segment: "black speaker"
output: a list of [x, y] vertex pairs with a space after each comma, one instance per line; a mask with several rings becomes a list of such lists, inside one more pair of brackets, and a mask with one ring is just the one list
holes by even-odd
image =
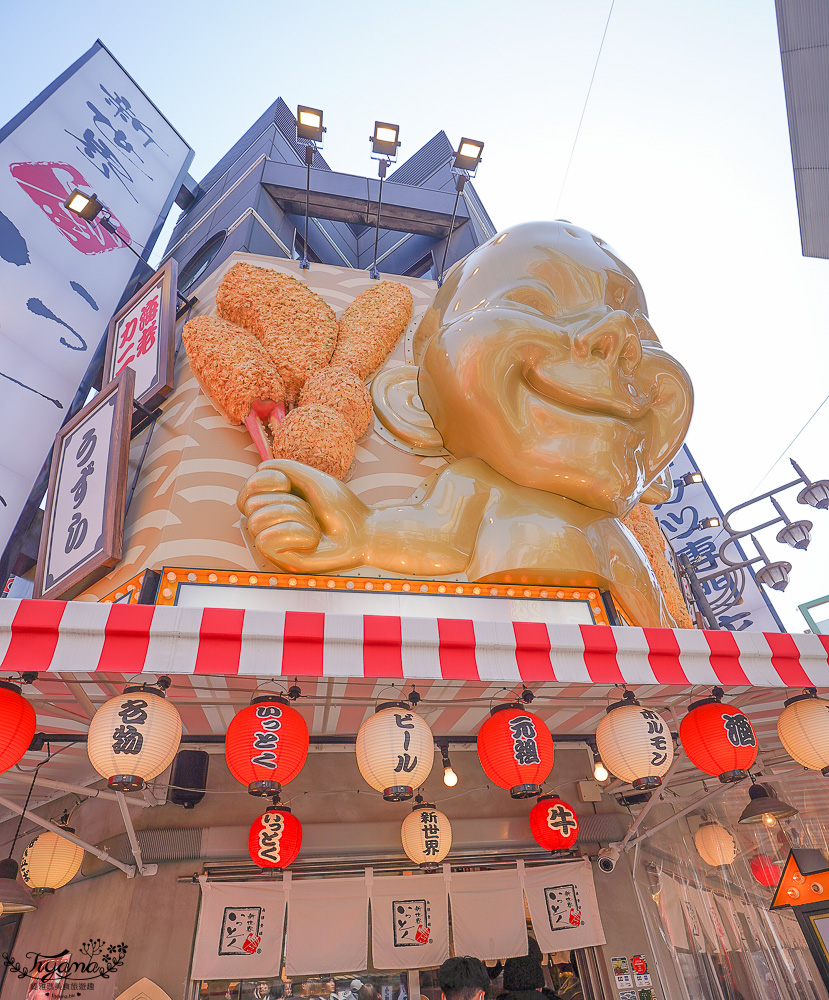
[[169, 801], [188, 809], [192, 808], [201, 801], [204, 796], [207, 782], [209, 756], [207, 752], [202, 750], [180, 750], [176, 756], [172, 771]]

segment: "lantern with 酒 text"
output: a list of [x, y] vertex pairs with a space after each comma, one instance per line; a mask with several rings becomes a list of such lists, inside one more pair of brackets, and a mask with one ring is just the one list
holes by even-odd
[[[84, 857], [84, 850], [76, 844], [54, 832], [48, 831], [39, 835], [25, 850], [20, 866], [20, 874], [26, 884], [37, 894], [51, 893], [70, 882], [79, 871]], [[73, 829], [66, 827], [67, 833], [74, 833]]]
[[229, 770], [238, 781], [247, 786], [248, 792], [253, 795], [274, 795], [299, 774], [306, 761], [309, 747], [309, 730], [302, 715], [282, 696], [268, 695], [254, 697], [250, 705], [237, 713], [228, 727], [225, 742], [225, 754]]
[[380, 704], [374, 714], [363, 722], [357, 734], [356, 743], [357, 764], [361, 774], [370, 786], [381, 792], [387, 801], [403, 801], [412, 797], [414, 788], [422, 785], [432, 769], [434, 758], [434, 741], [428, 724], [404, 702]]
[[405, 853], [413, 862], [426, 867], [440, 863], [447, 855], [451, 847], [452, 833], [450, 822], [444, 813], [437, 809], [433, 803], [421, 803], [414, 806], [411, 813], [404, 820], [401, 827], [401, 839]]
[[107, 779], [110, 788], [120, 791], [134, 791], [143, 788], [146, 781], [156, 777], [171, 764], [179, 747], [182, 733], [182, 723], [178, 712], [165, 696], [165, 687], [169, 685], [169, 678], [161, 678], [158, 686], [144, 685], [127, 687], [122, 695], [108, 700], [96, 712], [89, 726], [87, 749], [90, 761], [97, 772]]
[[300, 822], [288, 806], [278, 805], [267, 809], [263, 814], [254, 821], [250, 828], [248, 845], [251, 858], [261, 868], [272, 868], [283, 869], [291, 865], [298, 855], [302, 841], [302, 827]]
[[509, 790], [512, 797], [518, 799], [536, 796], [541, 793], [541, 783], [549, 776], [554, 760], [553, 740], [549, 730], [540, 718], [519, 702], [493, 707], [490, 717], [480, 728], [477, 738], [478, 756], [484, 772], [498, 786]]
[[741, 710], [732, 705], [722, 704], [722, 689], [716, 687], [711, 698], [699, 701], [691, 705], [689, 711], [680, 724], [679, 736], [682, 746], [691, 762], [702, 771], [726, 783], [740, 780], [746, 777], [749, 769], [756, 759], [758, 751], [756, 736], [750, 721]]
[[572, 807], [566, 802], [554, 795], [541, 795], [530, 813], [529, 821], [532, 834], [537, 843], [546, 850], [553, 852], [569, 851], [573, 848], [578, 837], [579, 826], [577, 817]]
[[781, 870], [774, 860], [764, 855], [757, 855], [750, 861], [749, 866], [752, 875], [758, 883], [764, 886], [769, 887], [775, 886], [779, 883], [781, 875]]
[[694, 843], [698, 853], [705, 863], [713, 867], [720, 867], [732, 865], [737, 853], [737, 845], [732, 835], [716, 821], [708, 820], [699, 827], [694, 835]]
[[825, 776], [829, 776], [829, 701], [817, 697], [816, 689], [810, 687], [801, 694], [786, 701], [784, 709], [778, 720], [777, 729], [782, 745], [791, 758], [806, 768], [819, 771]]
[[33, 708], [21, 693], [21, 689], [15, 684], [5, 681], [0, 681], [0, 772], [4, 772], [19, 762], [30, 746], [36, 727], [36, 716]]
[[602, 760], [609, 771], [622, 781], [629, 782], [638, 790], [655, 788], [661, 784], [661, 780], [670, 767], [674, 756], [673, 743], [669, 727], [657, 712], [641, 706], [629, 690], [622, 700], [610, 706], [598, 725], [596, 735], [596, 744]]

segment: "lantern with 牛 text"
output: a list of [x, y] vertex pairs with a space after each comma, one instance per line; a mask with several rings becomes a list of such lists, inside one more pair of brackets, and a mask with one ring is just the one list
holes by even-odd
[[579, 828], [578, 820], [572, 806], [554, 795], [541, 795], [530, 813], [529, 820], [531, 832], [537, 843], [546, 850], [553, 852], [569, 851], [576, 844]]
[[362, 776], [370, 786], [381, 792], [387, 801], [403, 801], [412, 797], [414, 788], [420, 786], [428, 776], [434, 763], [434, 741], [428, 724], [405, 703], [384, 703], [361, 725], [356, 738], [356, 751], [358, 767]]
[[543, 721], [519, 702], [494, 707], [489, 718], [484, 722], [477, 736], [477, 747], [480, 763], [487, 776], [498, 786], [509, 790], [512, 797], [517, 799], [533, 797], [541, 793], [541, 783], [549, 776], [554, 760], [554, 750], [552, 736]]
[[235, 778], [245, 786], [252, 795], [269, 796], [278, 794], [282, 786], [294, 779], [300, 772], [306, 761], [309, 747], [309, 730], [302, 715], [281, 696], [271, 694], [254, 697], [250, 705], [237, 713], [228, 727], [225, 742], [225, 754], [228, 767]]
[[292, 864], [300, 851], [302, 840], [302, 825], [288, 806], [279, 805], [269, 808], [251, 824], [248, 845], [251, 858], [261, 868], [274, 868], [283, 869]]
[[626, 691], [623, 700], [609, 706], [607, 713], [598, 724], [596, 735], [596, 744], [602, 760], [610, 772], [622, 781], [630, 782], [636, 790], [655, 788], [661, 784], [661, 779], [670, 767], [674, 757], [673, 743], [669, 727], [657, 712], [640, 706], [631, 691]]
[[445, 858], [451, 848], [452, 832], [449, 820], [433, 803], [421, 803], [414, 806], [411, 813], [403, 821], [401, 829], [401, 839], [405, 853], [412, 861], [425, 867], [438, 864]]
[[734, 706], [722, 704], [723, 691], [719, 688], [713, 688], [713, 697], [693, 703], [680, 725], [679, 735], [681, 744], [691, 762], [702, 771], [726, 783], [740, 780], [746, 777], [749, 769], [756, 759], [758, 751], [756, 736], [750, 721], [741, 710]]

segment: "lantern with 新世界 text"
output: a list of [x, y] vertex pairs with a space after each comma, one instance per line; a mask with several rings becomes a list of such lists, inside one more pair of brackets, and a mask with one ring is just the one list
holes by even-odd
[[631, 783], [635, 789], [640, 790], [659, 787], [662, 778], [671, 766], [674, 754], [672, 738], [669, 727], [657, 712], [641, 706], [631, 691], [626, 691], [622, 700], [611, 705], [597, 726], [596, 743], [601, 759], [612, 774], [623, 781]]
[[440, 863], [447, 855], [451, 847], [452, 833], [450, 822], [443, 812], [437, 809], [433, 803], [419, 803], [414, 806], [411, 813], [404, 819], [401, 828], [401, 840], [406, 855], [414, 862], [426, 867]]
[[294, 779], [300, 772], [306, 761], [309, 747], [309, 730], [302, 715], [281, 696], [271, 694], [254, 696], [250, 705], [237, 713], [228, 727], [225, 740], [225, 755], [229, 770], [237, 780], [247, 787], [250, 794], [264, 796], [277, 795], [282, 786]]
[[579, 826], [577, 817], [572, 807], [566, 802], [554, 795], [541, 795], [529, 815], [530, 829], [535, 840], [544, 849], [553, 852], [569, 851], [573, 848], [578, 837]]
[[357, 764], [361, 774], [369, 785], [382, 793], [386, 801], [403, 801], [412, 797], [414, 789], [426, 781], [434, 762], [434, 741], [428, 724], [404, 702], [382, 704], [359, 728], [356, 741]]
[[478, 756], [484, 772], [498, 786], [509, 790], [512, 797], [517, 799], [533, 797], [541, 793], [541, 783], [549, 776], [554, 760], [553, 740], [548, 728], [537, 715], [531, 712], [522, 703], [510, 703], [492, 708], [490, 717], [482, 725], [477, 737]]
[[19, 762], [30, 746], [36, 727], [36, 716], [33, 708], [22, 695], [19, 687], [7, 681], [0, 681], [0, 772], [4, 772]]
[[691, 762], [703, 772], [716, 777], [722, 782], [738, 781], [746, 777], [749, 769], [756, 759], [758, 751], [756, 736], [750, 721], [741, 710], [732, 705], [722, 704], [722, 688], [713, 688], [713, 697], [693, 703], [680, 725], [679, 736], [682, 746]]
[[302, 827], [300, 822], [288, 806], [278, 805], [267, 809], [263, 814], [254, 821], [250, 828], [248, 845], [251, 858], [261, 868], [272, 868], [283, 869], [291, 865], [300, 851], [302, 840]]

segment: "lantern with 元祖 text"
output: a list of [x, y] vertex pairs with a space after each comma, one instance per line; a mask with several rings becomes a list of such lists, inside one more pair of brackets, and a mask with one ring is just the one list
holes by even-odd
[[519, 702], [494, 707], [478, 733], [477, 747], [480, 763], [487, 776], [500, 787], [508, 789], [513, 798], [528, 798], [540, 794], [542, 782], [548, 777], [553, 766], [554, 752], [552, 736], [543, 721]]
[[732, 705], [722, 704], [723, 690], [715, 687], [712, 698], [699, 701], [691, 705], [689, 711], [680, 724], [679, 736], [683, 749], [693, 764], [705, 773], [719, 778], [722, 783], [736, 781], [746, 778], [749, 769], [756, 759], [758, 751], [756, 736], [750, 721], [741, 710]]
[[554, 795], [542, 795], [530, 813], [529, 821], [532, 834], [537, 843], [543, 848], [552, 852], [568, 851], [572, 849], [578, 837], [579, 826], [577, 817], [571, 805]]
[[247, 786], [249, 794], [264, 796], [277, 795], [282, 786], [294, 779], [300, 772], [306, 761], [309, 747], [309, 732], [303, 716], [282, 697], [277, 695], [255, 696], [249, 706], [237, 713], [228, 727], [225, 742], [225, 755], [229, 770], [237, 780]]
[[269, 808], [251, 824], [248, 843], [251, 859], [261, 868], [274, 868], [283, 869], [292, 864], [300, 851], [302, 840], [302, 825], [288, 806], [279, 805]]

